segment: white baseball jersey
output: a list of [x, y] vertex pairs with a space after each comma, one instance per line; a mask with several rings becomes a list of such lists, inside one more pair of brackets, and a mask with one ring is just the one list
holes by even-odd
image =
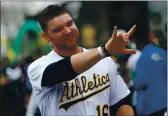
[[[28, 69], [28, 73], [33, 89], [33, 94], [40, 109], [42, 115], [45, 116], [49, 116], [64, 115], [62, 116], [71, 115], [75, 116], [78, 115], [88, 115], [101, 116], [107, 114], [109, 115], [109, 106], [110, 106], [116, 103], [128, 95], [130, 92], [129, 90], [120, 76], [117, 72], [115, 63], [114, 63], [110, 57], [105, 58], [100, 61], [92, 67], [83, 73], [77, 76], [73, 80], [57, 84], [51, 87], [45, 87], [41, 86], [42, 76], [45, 69], [48, 65], [52, 63], [57, 62], [65, 58], [59, 55], [53, 50], [47, 55], [42, 57], [35, 61], [30, 65]], [[56, 78], [60, 78], [62, 77], [57, 77], [57, 75], [53, 75], [55, 79]], [[89, 50], [83, 49], [85, 53]]]

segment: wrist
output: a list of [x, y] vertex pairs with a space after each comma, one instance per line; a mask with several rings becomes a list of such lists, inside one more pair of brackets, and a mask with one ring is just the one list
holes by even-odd
[[108, 52], [106, 48], [106, 44], [102, 44], [101, 47], [103, 52], [106, 57], [107, 57], [111, 56], [109, 52]]
[[101, 57], [101, 58], [105, 58], [106, 57], [100, 45], [97, 49], [99, 54]]
[[102, 59], [103, 58], [111, 56], [108, 52], [106, 48], [105, 49], [105, 44], [104, 44], [99, 47], [98, 48], [98, 52]]

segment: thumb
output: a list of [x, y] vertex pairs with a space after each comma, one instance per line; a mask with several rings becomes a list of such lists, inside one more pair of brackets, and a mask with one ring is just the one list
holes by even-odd
[[126, 54], [135, 54], [136, 52], [136, 50], [132, 49], [125, 49], [124, 52]]

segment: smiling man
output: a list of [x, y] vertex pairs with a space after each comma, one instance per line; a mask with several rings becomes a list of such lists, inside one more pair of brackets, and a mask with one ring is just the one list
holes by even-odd
[[53, 50], [47, 55], [43, 56], [35, 61], [30, 65], [28, 69], [28, 73], [33, 89], [33, 93], [36, 99], [38, 105], [43, 116], [68, 115], [95, 115], [99, 116], [106, 115], [106, 116], [110, 115], [110, 106], [113, 106], [122, 99], [126, 97], [130, 92], [120, 76], [117, 72], [115, 64], [109, 56], [113, 54], [132, 54], [136, 52], [135, 50], [124, 48], [128, 43], [128, 39], [133, 33], [136, 27], [137, 26], [133, 26], [129, 32], [117, 35], [117, 28], [115, 25], [112, 36], [107, 43], [97, 48], [90, 50], [78, 46], [79, 33], [78, 29], [69, 13], [65, 10], [64, 6], [56, 5], [50, 5], [39, 14], [38, 19], [40, 24], [43, 31], [42, 35], [48, 42], [52, 44]]

